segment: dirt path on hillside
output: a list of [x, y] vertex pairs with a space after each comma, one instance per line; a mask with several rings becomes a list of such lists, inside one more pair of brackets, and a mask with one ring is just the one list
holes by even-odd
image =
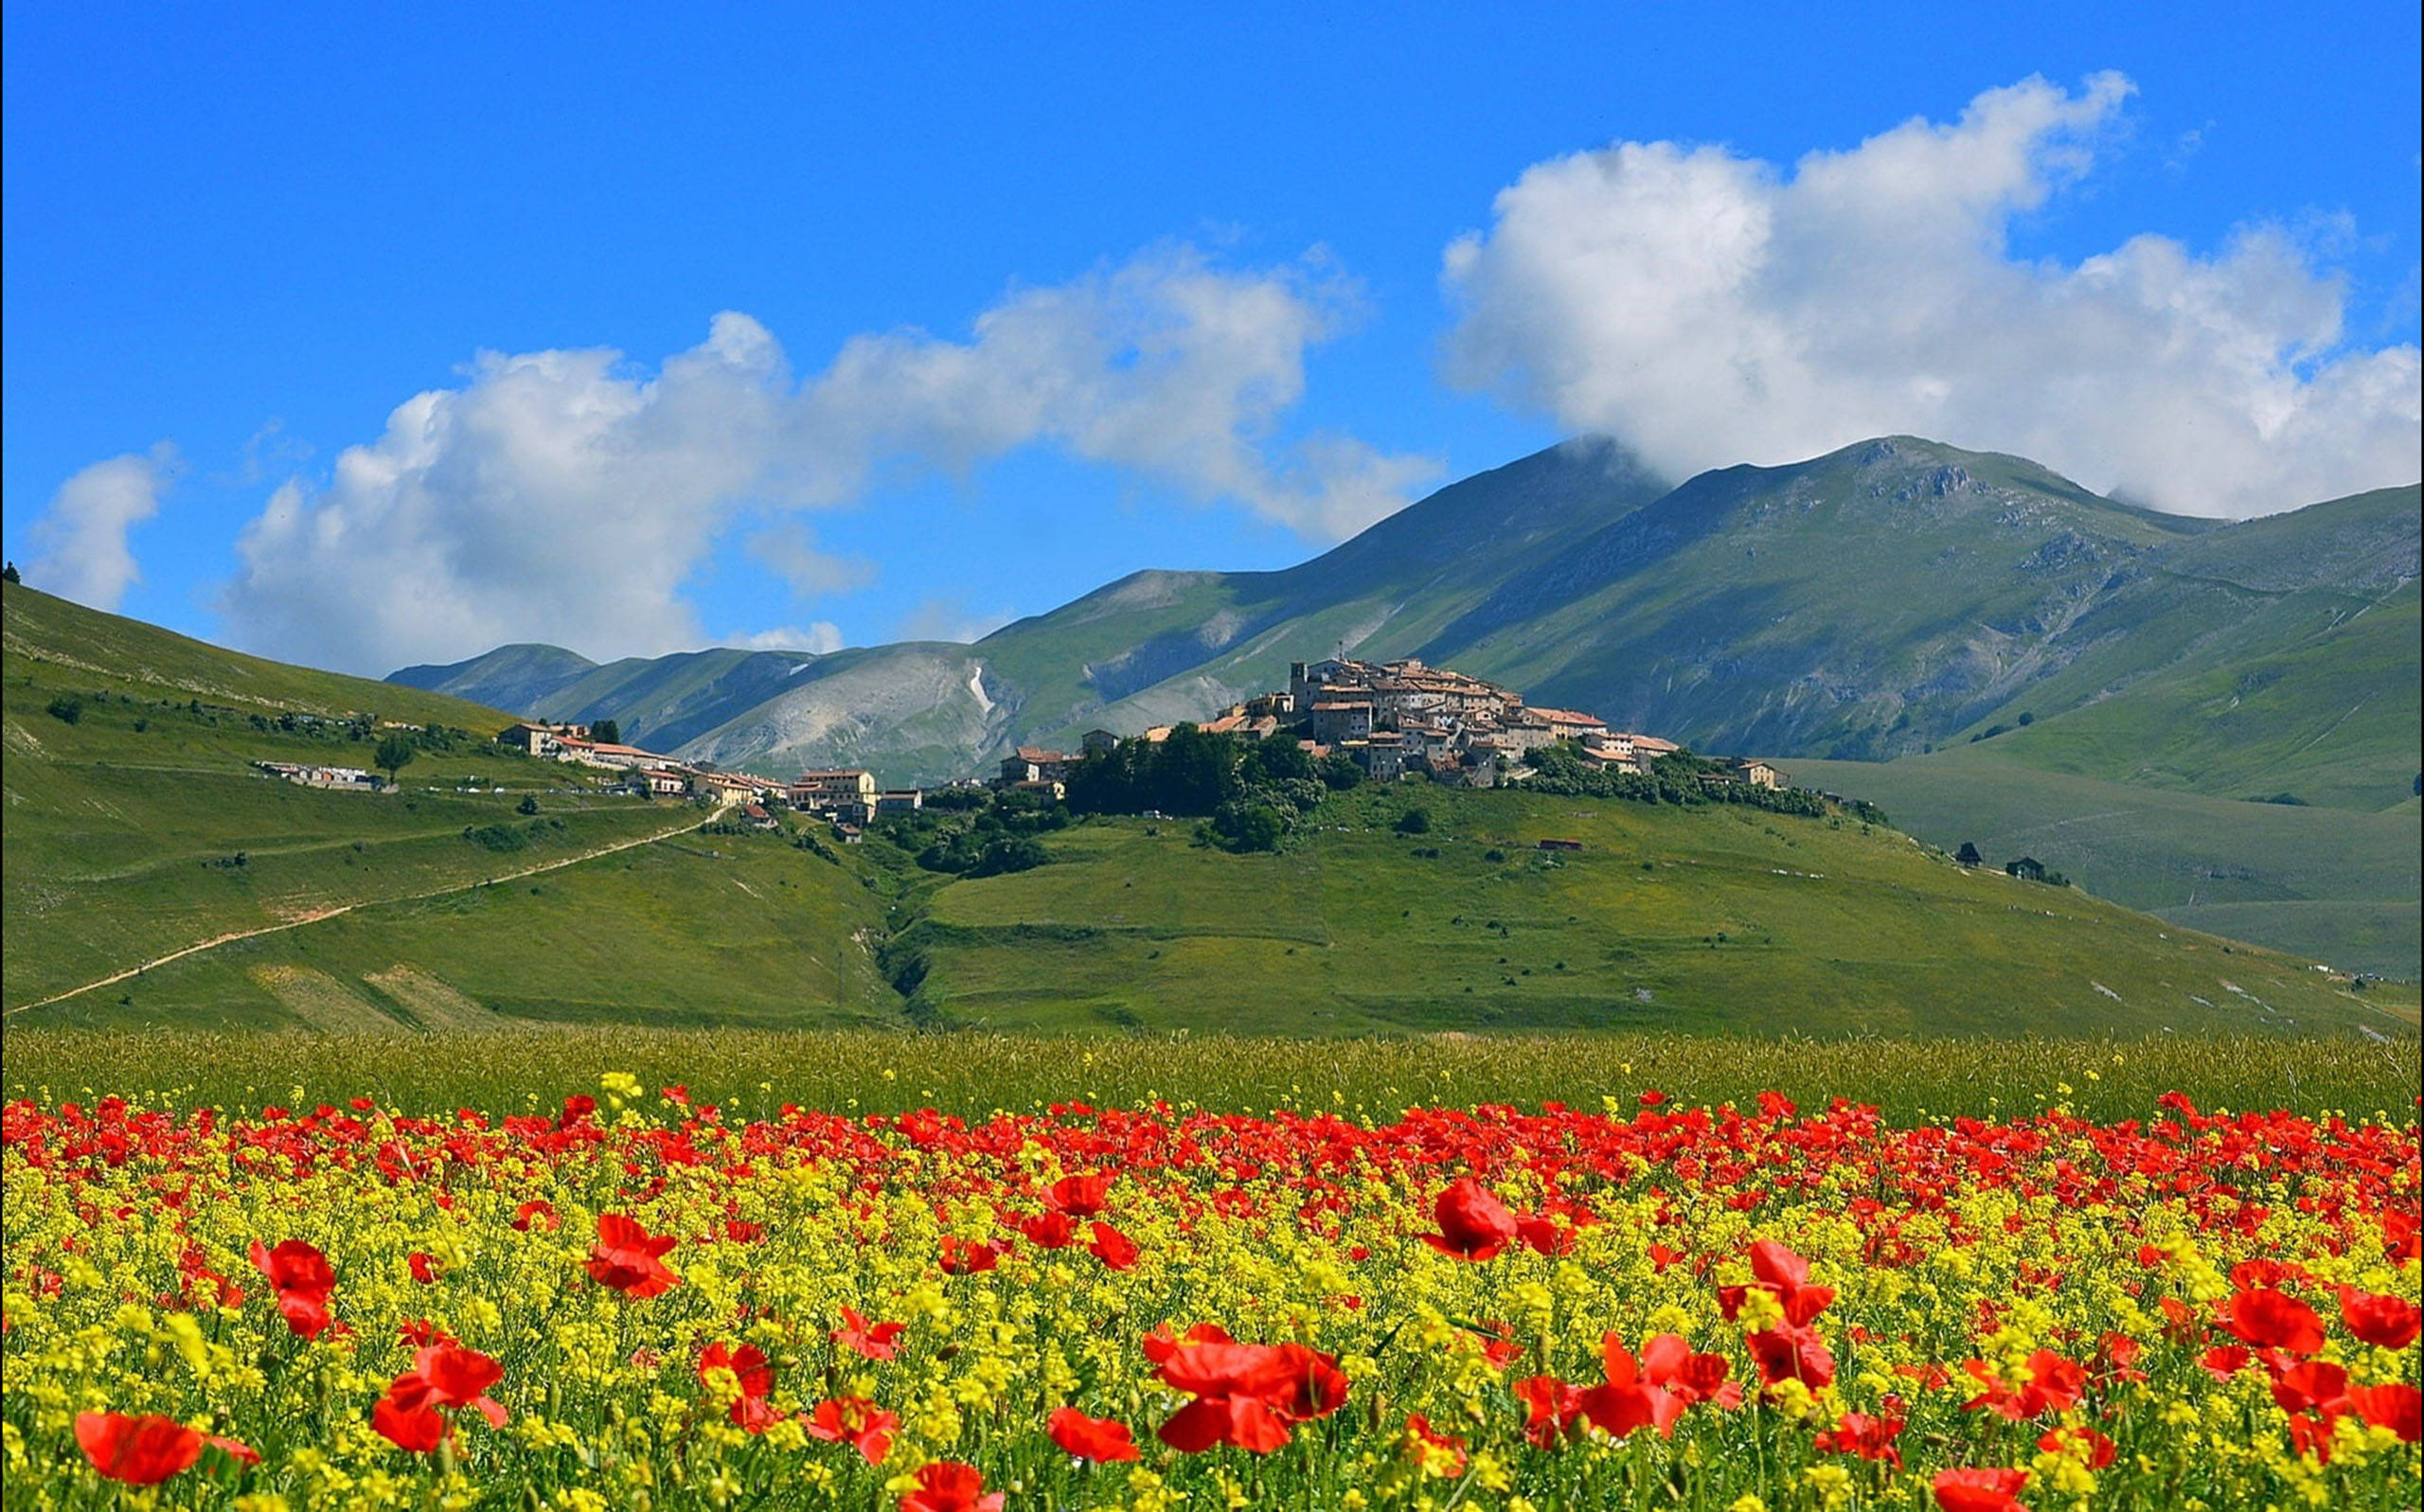
[[621, 841], [587, 852], [508, 872], [472, 883], [460, 883], [419, 893], [360, 901], [304, 913], [291, 919], [253, 929], [223, 934], [49, 997], [6, 1008], [6, 1014], [11, 1016], [126, 981], [158, 967], [234, 942], [291, 930], [365, 908], [436, 898], [557, 870], [640, 845], [651, 845], [697, 829], [703, 821], [694, 817], [678, 826], [657, 833]]

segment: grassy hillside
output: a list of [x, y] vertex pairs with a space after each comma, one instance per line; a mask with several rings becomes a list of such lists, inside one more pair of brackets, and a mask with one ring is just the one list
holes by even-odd
[[[2371, 601], [2336, 591], [2308, 591], [2282, 596], [2176, 664], [2112, 694], [2019, 727], [2016, 707], [1981, 720], [1978, 733], [1995, 729], [1992, 755], [1996, 762], [2231, 798], [2293, 799], [2303, 804], [2379, 811], [2412, 800], [2424, 756], [2424, 695], [2419, 695], [2419, 584], [2410, 581]], [[2088, 677], [2076, 671], [2028, 695], [2056, 701]]]
[[[1725, 809], [1690, 810], [1501, 792], [1456, 792], [1364, 790], [1331, 801], [1310, 841], [1280, 855], [1235, 857], [1193, 845], [1185, 825], [1098, 820], [1051, 837], [1055, 863], [1033, 872], [942, 884], [895, 948], [895, 959], [917, 952], [921, 1004], [950, 1023], [998, 1028], [1144, 1027], [1346, 1033], [1436, 1028], [1639, 1028], [1941, 1035], [2393, 1029], [2415, 1021], [2411, 993], [2367, 1003], [2300, 960], [2185, 932], [2076, 892], [1955, 867], [1894, 831]], [[1434, 816], [1429, 835], [1396, 834], [1395, 816], [1417, 801]], [[1546, 837], [1581, 839], [1583, 851], [1553, 856], [1534, 848]]]
[[[365, 712], [414, 724], [437, 722], [491, 734], [511, 719], [479, 703], [380, 681], [352, 677], [232, 651], [132, 619], [93, 610], [20, 584], [0, 584], [0, 653], [6, 653], [9, 682], [74, 692], [120, 691], [147, 699], [172, 698], [254, 710], [333, 716]], [[291, 653], [299, 661], [310, 658], [312, 648], [297, 645]]]
[[[377, 900], [418, 896], [563, 860], [685, 823], [682, 812], [600, 792], [579, 772], [506, 754], [488, 738], [506, 717], [455, 700], [241, 656], [11, 584], [5, 588], [7, 643], [0, 656], [0, 739], [5, 739], [6, 867], [0, 905], [9, 941], [1, 996], [10, 1010], [221, 935], [250, 931]], [[374, 743], [348, 715], [438, 723], [393, 795], [313, 791], [258, 774], [249, 763], [263, 759], [367, 767]]]
[[[577, 770], [507, 755], [484, 738], [504, 717], [434, 697], [254, 662], [11, 588], [5, 685], [7, 1002], [13, 1025], [469, 1028], [546, 1023], [1215, 1028], [1296, 1033], [1529, 1028], [1918, 1034], [2396, 1031], [2415, 1021], [2413, 999], [2353, 995], [2302, 961], [2195, 934], [2077, 893], [1959, 870], [1900, 834], [1845, 820], [1408, 787], [1334, 794], [1285, 853], [1237, 857], [1198, 845], [1189, 823], [1096, 819], [1052, 834], [1042, 868], [975, 881], [924, 872], [880, 839], [847, 849], [775, 835], [699, 833], [703, 811], [601, 793]], [[317, 792], [250, 774], [257, 757], [363, 763], [373, 725], [350, 701], [369, 691], [436, 723], [398, 795]], [[42, 1001], [224, 935], [244, 935], [55, 1003]], [[1434, 821], [1422, 836], [1399, 834], [1396, 821], [1418, 803]], [[1549, 837], [1580, 840], [1580, 852], [1540, 852]]]
[[450, 1030], [591, 1023], [684, 1026], [903, 1025], [900, 1000], [877, 970], [867, 940], [881, 934], [885, 905], [848, 859], [821, 859], [776, 837], [688, 834], [525, 880], [364, 909], [297, 930], [236, 943], [160, 968], [136, 982], [60, 1004], [26, 1018], [34, 1026], [308, 1028], [330, 1033], [382, 1027]]
[[2349, 969], [2415, 980], [2424, 970], [2424, 923], [2418, 922], [2424, 806], [2413, 799], [2381, 812], [2260, 803], [2160, 790], [2033, 769], [2005, 759], [2007, 738], [1884, 763], [1792, 760], [1786, 764], [1794, 781], [1874, 801], [1909, 831], [1949, 850], [1971, 841], [1995, 863], [2031, 854], [2097, 895], [2185, 926], [2262, 943]]

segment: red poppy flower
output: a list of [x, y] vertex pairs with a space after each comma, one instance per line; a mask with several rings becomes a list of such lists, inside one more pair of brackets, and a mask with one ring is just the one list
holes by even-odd
[[2312, 1455], [2318, 1463], [2326, 1465], [2331, 1461], [2334, 1432], [2332, 1418], [2318, 1414], [2300, 1414], [2288, 1417], [2286, 1423], [2293, 1450], [2301, 1455]]
[[1141, 1349], [1148, 1361], [1158, 1366], [1167, 1361], [1178, 1349], [1186, 1345], [1208, 1343], [1237, 1343], [1221, 1325], [1206, 1323], [1192, 1325], [1183, 1340], [1172, 1333], [1169, 1325], [1165, 1322], [1142, 1337]]
[[1112, 1177], [1102, 1174], [1064, 1176], [1049, 1188], [1048, 1199], [1054, 1208], [1075, 1218], [1087, 1218], [1098, 1216], [1105, 1210]]
[[774, 1385], [774, 1371], [762, 1351], [753, 1344], [743, 1343], [737, 1348], [719, 1341], [703, 1351], [696, 1369], [703, 1385], [709, 1385], [710, 1372], [720, 1369], [731, 1372], [740, 1392], [729, 1408], [730, 1420], [751, 1432], [763, 1432], [776, 1418], [766, 1403]]
[[984, 1493], [981, 1474], [975, 1468], [959, 1462], [935, 1460], [917, 1471], [918, 1486], [902, 1495], [899, 1512], [1001, 1512], [1007, 1498], [1007, 1492]]
[[[1644, 1343], [1640, 1364], [1643, 1379], [1670, 1392], [1686, 1406], [1705, 1400], [1728, 1411], [1741, 1406], [1741, 1385], [1729, 1379], [1731, 1364], [1721, 1354], [1693, 1352], [1684, 1339], [1674, 1334], [1660, 1334]], [[1613, 1338], [1603, 1338], [1603, 1353]]]
[[452, 1344], [458, 1342], [451, 1335], [427, 1319], [409, 1319], [399, 1324], [398, 1332], [400, 1342], [416, 1350], [441, 1344]]
[[2017, 1493], [2026, 1485], [2030, 1474], [2026, 1470], [2012, 1468], [1966, 1468], [1942, 1470], [1934, 1476], [1931, 1486], [1941, 1512], [2029, 1512], [2017, 1499]]
[[2414, 1385], [2402, 1382], [2356, 1387], [2347, 1392], [2348, 1402], [2361, 1418], [2370, 1425], [2394, 1431], [2403, 1442], [2415, 1443], [2424, 1432], [2424, 1393]]
[[1098, 1220], [1090, 1224], [1094, 1242], [1087, 1247], [1106, 1267], [1114, 1271], [1128, 1271], [1136, 1264], [1140, 1252], [1135, 1244], [1110, 1223]]
[[588, 1273], [597, 1281], [637, 1301], [653, 1297], [680, 1284], [681, 1279], [660, 1258], [677, 1244], [675, 1237], [651, 1236], [640, 1222], [625, 1215], [606, 1214], [597, 1219], [597, 1238], [587, 1260]]
[[2205, 1350], [2199, 1358], [2199, 1365], [2219, 1380], [2227, 1381], [2245, 1369], [2253, 1358], [2249, 1350], [2240, 1345], [2218, 1345]]
[[1177, 1347], [1160, 1366], [1159, 1377], [1167, 1385], [1198, 1398], [1180, 1410], [1158, 1432], [1163, 1441], [1184, 1452], [1196, 1453], [1223, 1443], [1265, 1454], [1290, 1442], [1292, 1423], [1328, 1415], [1346, 1401], [1349, 1385], [1332, 1357], [1294, 1343], [1273, 1346], [1220, 1343], [1202, 1343]]
[[1002, 1255], [1000, 1250], [989, 1241], [972, 1240], [948, 1235], [940, 1240], [940, 1267], [947, 1275], [963, 1275], [989, 1272], [996, 1268]]
[[433, 1257], [423, 1252], [415, 1251], [408, 1255], [408, 1268], [413, 1278], [418, 1284], [428, 1285], [436, 1283], [438, 1272]]
[[1840, 1415], [1836, 1429], [1817, 1434], [1813, 1445], [1819, 1451], [1851, 1455], [1888, 1464], [1899, 1470], [1903, 1464], [1897, 1442], [1907, 1421], [1898, 1412], [1881, 1412], [1876, 1415], [1846, 1412]]
[[1525, 1346], [1515, 1339], [1512, 1328], [1504, 1321], [1488, 1320], [1480, 1324], [1483, 1356], [1493, 1370], [1504, 1371], [1524, 1354]]
[[381, 1398], [373, 1407], [372, 1425], [374, 1431], [399, 1448], [414, 1453], [434, 1452], [446, 1436], [448, 1425], [440, 1413], [426, 1400], [408, 1406], [391, 1396]]
[[518, 1231], [527, 1232], [535, 1221], [547, 1232], [553, 1232], [561, 1228], [561, 1219], [552, 1205], [544, 1200], [530, 1200], [520, 1204], [509, 1226]]
[[1972, 1360], [1965, 1368], [1986, 1390], [1963, 1405], [1967, 1411], [1984, 1408], [2013, 1421], [2034, 1418], [2051, 1411], [2063, 1411], [2076, 1405], [2085, 1389], [2085, 1373], [2080, 1366], [2048, 1350], [2034, 1351], [2024, 1363], [2030, 1379], [2018, 1387], [2000, 1378], [1987, 1361]]
[[89, 1412], [79, 1414], [74, 1425], [78, 1444], [96, 1470], [103, 1477], [132, 1485], [153, 1485], [192, 1466], [199, 1458], [205, 1441], [203, 1434], [169, 1417], [154, 1414], [131, 1415], [109, 1412]]
[[309, 1339], [328, 1329], [332, 1318], [327, 1301], [335, 1280], [332, 1267], [319, 1249], [301, 1239], [288, 1239], [270, 1249], [255, 1239], [250, 1246], [250, 1259], [273, 1286], [277, 1308], [293, 1333]]
[[1076, 1232], [1075, 1220], [1064, 1211], [1054, 1210], [1025, 1218], [1020, 1225], [1020, 1231], [1029, 1241], [1043, 1249], [1056, 1250], [1064, 1248], [1073, 1242]]
[[1519, 1236], [1527, 1247], [1543, 1255], [1561, 1256], [1572, 1254], [1577, 1247], [1578, 1236], [1577, 1229], [1559, 1223], [1547, 1214], [1528, 1214], [1519, 1216], [1517, 1222]]
[[2419, 1327], [2424, 1325], [2424, 1309], [2397, 1296], [2363, 1292], [2344, 1287], [2340, 1295], [2343, 1321], [2352, 1334], [2368, 1343], [2387, 1349], [2402, 1349], [2418, 1336]]
[[1069, 1406], [1055, 1409], [1047, 1417], [1047, 1432], [1055, 1444], [1074, 1457], [1098, 1462], [1135, 1461], [1140, 1455], [1127, 1425], [1114, 1419], [1094, 1419]]
[[727, 1241], [741, 1244], [754, 1243], [763, 1238], [765, 1232], [764, 1226], [757, 1222], [736, 1218], [728, 1218], [724, 1225], [724, 1236]]
[[2101, 1469], [2109, 1467], [2116, 1456], [2116, 1447], [2112, 1440], [2093, 1428], [2081, 1425], [2051, 1429], [2038, 1439], [2037, 1446], [2043, 1452], [2067, 1453], [2092, 1469]]
[[847, 1442], [856, 1449], [870, 1466], [880, 1464], [888, 1453], [891, 1443], [891, 1431], [900, 1422], [897, 1414], [880, 1409], [872, 1400], [857, 1397], [842, 1397], [821, 1402], [802, 1425], [809, 1435], [829, 1442]]
[[1485, 1261], [1498, 1254], [1520, 1233], [1517, 1219], [1499, 1199], [1475, 1180], [1470, 1177], [1456, 1180], [1435, 1200], [1435, 1215], [1440, 1232], [1418, 1236], [1424, 1242], [1443, 1254], [1471, 1261]]
[[1670, 1437], [1685, 1405], [1662, 1387], [1640, 1380], [1632, 1357], [1610, 1336], [1606, 1347], [1609, 1381], [1583, 1392], [1580, 1408], [1584, 1417], [1613, 1437], [1622, 1438], [1643, 1427], [1654, 1428], [1661, 1437]]
[[2275, 1375], [2271, 1384], [2271, 1393], [2277, 1405], [2288, 1414], [2317, 1412], [2327, 1421], [2349, 1410], [2346, 1371], [2340, 1365], [2308, 1360]]
[[2322, 1319], [2311, 1307], [2276, 1290], [2262, 1289], [2238, 1291], [2228, 1303], [2228, 1325], [2246, 1343], [2261, 1348], [2278, 1348], [2300, 1354], [2311, 1354], [2321, 1349], [2326, 1339]]
[[1451, 1477], [1462, 1475], [1468, 1463], [1465, 1438], [1444, 1434], [1435, 1430], [1423, 1414], [1408, 1414], [1405, 1429], [1408, 1439], [1428, 1449], [1448, 1450], [1453, 1460], [1446, 1472]]
[[1584, 1391], [1554, 1377], [1543, 1375], [1518, 1380], [1509, 1389], [1526, 1408], [1525, 1439], [1538, 1448], [1551, 1448], [1582, 1418]]
[[1746, 1336], [1745, 1340], [1766, 1385], [1773, 1386], [1788, 1379], [1796, 1379], [1814, 1392], [1833, 1382], [1836, 1362], [1815, 1328], [1781, 1324]]
[[491, 1356], [449, 1343], [418, 1350], [412, 1366], [393, 1379], [385, 1396], [373, 1408], [372, 1428], [400, 1448], [421, 1454], [435, 1450], [450, 1430], [441, 1409], [474, 1409], [495, 1428], [508, 1421], [508, 1411], [486, 1393], [502, 1379], [503, 1368]]
[[831, 1333], [832, 1340], [842, 1346], [873, 1361], [887, 1361], [896, 1358], [899, 1339], [905, 1330], [905, 1324], [899, 1322], [872, 1323], [846, 1304], [841, 1309], [845, 1325]]
[[1720, 1312], [1729, 1321], [1736, 1319], [1744, 1297], [1750, 1290], [1764, 1290], [1775, 1298], [1784, 1310], [1786, 1324], [1794, 1328], [1805, 1327], [1824, 1312], [1837, 1295], [1832, 1288], [1809, 1285], [1809, 1263], [1790, 1249], [1774, 1240], [1755, 1241], [1750, 1255], [1755, 1280], [1750, 1287], [1720, 1287]]

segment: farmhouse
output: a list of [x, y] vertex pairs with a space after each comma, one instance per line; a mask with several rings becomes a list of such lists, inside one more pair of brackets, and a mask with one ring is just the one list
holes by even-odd
[[1022, 746], [1001, 762], [1000, 782], [1006, 786], [1057, 783], [1064, 781], [1072, 758], [1059, 751], [1037, 747]]
[[1767, 762], [1754, 758], [1738, 758], [1731, 764], [1735, 778], [1752, 787], [1770, 790], [1779, 790], [1787, 785], [1784, 774]]
[[500, 732], [496, 738], [499, 743], [540, 758], [559, 758], [563, 742], [568, 739], [586, 742], [590, 738], [591, 729], [585, 724], [520, 721]]

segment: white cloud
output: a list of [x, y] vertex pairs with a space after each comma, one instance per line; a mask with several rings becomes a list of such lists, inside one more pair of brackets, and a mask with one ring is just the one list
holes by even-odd
[[1810, 152], [1789, 171], [1716, 148], [1630, 142], [1534, 166], [1496, 197], [1492, 226], [1448, 248], [1444, 282], [1461, 309], [1447, 349], [1450, 376], [1470, 386], [1497, 387], [1572, 428], [1617, 434], [1676, 476], [1734, 462], [1784, 463], [1878, 434], [1907, 433], [2033, 457], [2090, 484], [2179, 512], [2240, 516], [2418, 477], [2424, 389], [2415, 346], [2363, 349], [2344, 341], [2344, 288], [2282, 230], [2251, 228], [2210, 258], [2151, 234], [2073, 266], [2013, 258], [2005, 240], [2011, 222], [2091, 171], [2132, 86], [2106, 73], [2071, 94], [2037, 78], [1978, 96], [1952, 125], [1910, 120], [1848, 151]]
[[[825, 370], [795, 383], [775, 338], [745, 314], [719, 314], [706, 342], [646, 374], [606, 349], [481, 356], [458, 387], [424, 392], [397, 408], [381, 439], [345, 451], [324, 485], [289, 482], [244, 532], [222, 609], [241, 644], [363, 671], [460, 658], [513, 639], [561, 640], [595, 656], [651, 653], [700, 643], [697, 620], [682, 587], [740, 511], [841, 506], [895, 473], [966, 470], [1032, 444], [1132, 472], [1193, 501], [1232, 500], [1319, 541], [1348, 533], [1397, 507], [1436, 467], [1329, 436], [1282, 449], [1273, 433], [1303, 395], [1305, 355], [1352, 313], [1352, 292], [1316, 258], [1264, 271], [1224, 271], [1188, 249], [1166, 249], [1059, 286], [1016, 290], [977, 318], [966, 342], [907, 330], [852, 338]], [[804, 596], [864, 583], [870, 565], [821, 553], [807, 530], [779, 521], [748, 543]]]
[[801, 651], [821, 655], [844, 649], [846, 640], [839, 627], [831, 622], [818, 621], [806, 626], [791, 626], [719, 638], [715, 645], [755, 650]]
[[933, 596], [922, 600], [905, 615], [897, 632], [899, 640], [946, 642], [971, 644], [1012, 621], [1017, 616], [1007, 609], [990, 614], [972, 612], [962, 598], [950, 596]]
[[24, 568], [29, 582], [44, 590], [101, 610], [116, 611], [129, 587], [141, 580], [139, 566], [127, 542], [131, 527], [154, 516], [181, 464], [176, 449], [164, 440], [147, 454], [126, 454], [91, 464], [71, 476], [54, 494], [44, 516], [31, 527], [30, 540], [38, 554]]
[[838, 556], [819, 549], [813, 533], [796, 521], [767, 527], [753, 536], [749, 543], [752, 556], [786, 580], [795, 595], [803, 596], [847, 592], [871, 584], [879, 575], [878, 564], [864, 558]]

